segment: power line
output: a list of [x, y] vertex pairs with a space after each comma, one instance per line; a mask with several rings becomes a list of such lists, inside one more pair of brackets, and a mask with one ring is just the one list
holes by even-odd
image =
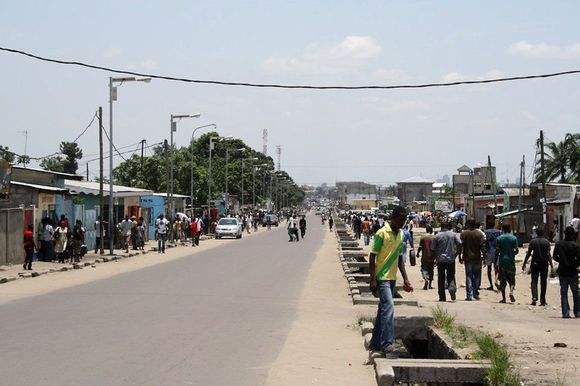
[[383, 85], [336, 86], [304, 85], [273, 84], [263, 83], [239, 82], [233, 82], [214, 80], [205, 80], [186, 78], [144, 73], [122, 70], [76, 61], [49, 58], [30, 53], [25, 51], [4, 47], [0, 47], [0, 51], [2, 51], [25, 56], [36, 60], [64, 65], [68, 65], [82, 67], [120, 74], [158, 79], [191, 83], [201, 84], [263, 88], [296, 89], [331, 90], [359, 90], [380, 89], [384, 90], [401, 89], [413, 89], [424, 88], [445, 87], [463, 85], [483, 84], [535, 79], [539, 79], [579, 74], [580, 70], [572, 70], [549, 73], [508, 77], [495, 78], [480, 80], [467, 80], [452, 82], [439, 82], [419, 84]]
[[81, 136], [85, 134], [85, 133], [93, 123], [94, 121], [97, 117], [97, 113], [96, 110], [91, 120], [81, 133], [73, 140], [73, 143], [76, 143]]
[[107, 130], [103, 130], [104, 133], [115, 150], [119, 156], [122, 156], [120, 157], [124, 159], [123, 160], [127, 161], [128, 160], [124, 157], [123, 156], [116, 147], [109, 136], [108, 135], [106, 131]]
[[[126, 154], [133, 153], [133, 154], [138, 150], [126, 150], [128, 151], [120, 152], [117, 151], [117, 155], [112, 155], [115, 156], [120, 156], [126, 161], [128, 160], [121, 154]], [[147, 146], [143, 148], [145, 149], [161, 145], [163, 144], [163, 142], [159, 142]], [[95, 158], [84, 161], [84, 163], [88, 163], [99, 160], [99, 158]], [[105, 156], [104, 155], [103, 159], [107, 159], [111, 156], [109, 155]]]

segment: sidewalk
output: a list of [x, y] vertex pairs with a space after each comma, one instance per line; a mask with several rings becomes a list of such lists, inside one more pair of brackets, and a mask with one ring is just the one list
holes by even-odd
[[[317, 385], [348, 385], [352, 386], [376, 384], [372, 367], [364, 365], [368, 356], [363, 345], [357, 320], [358, 311], [352, 304], [342, 269], [338, 261], [336, 237], [324, 226], [325, 235], [311, 267], [298, 303], [297, 318], [293, 323], [284, 345], [278, 357], [271, 367], [266, 384], [270, 386]], [[315, 223], [310, 226], [321, 226]]]

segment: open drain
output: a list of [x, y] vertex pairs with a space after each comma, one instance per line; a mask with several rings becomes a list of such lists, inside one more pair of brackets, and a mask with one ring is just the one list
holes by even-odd
[[[395, 324], [396, 340], [394, 353], [388, 358], [379, 358], [374, 360], [378, 386], [406, 384], [411, 385], [483, 385], [486, 371], [490, 365], [488, 361], [463, 360], [460, 356], [439, 332], [429, 326], [431, 318], [427, 317], [395, 317]], [[364, 323], [362, 333], [366, 332], [365, 343], [367, 347], [370, 340], [370, 323]]]

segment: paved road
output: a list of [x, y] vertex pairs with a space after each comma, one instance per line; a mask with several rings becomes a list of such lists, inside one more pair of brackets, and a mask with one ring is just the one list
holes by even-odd
[[265, 382], [269, 366], [277, 357], [295, 315], [296, 304], [309, 267], [320, 244], [322, 229], [317, 217], [310, 216], [307, 238], [299, 243], [288, 243], [285, 229], [273, 230], [177, 260], [49, 294], [21, 300], [0, 306], [0, 383], [6, 385], [258, 385]]

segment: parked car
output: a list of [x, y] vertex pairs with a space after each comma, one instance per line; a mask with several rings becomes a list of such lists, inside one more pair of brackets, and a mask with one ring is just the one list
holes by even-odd
[[279, 224], [279, 220], [277, 215], [275, 214], [267, 214], [263, 217], [262, 224], [263, 226], [267, 226], [268, 224], [269, 221], [271, 223], [269, 224], [276, 226], [276, 228]]
[[215, 238], [219, 239], [223, 237], [234, 237], [239, 239], [242, 238], [242, 223], [238, 219], [234, 218], [223, 218], [218, 221], [215, 231]]

